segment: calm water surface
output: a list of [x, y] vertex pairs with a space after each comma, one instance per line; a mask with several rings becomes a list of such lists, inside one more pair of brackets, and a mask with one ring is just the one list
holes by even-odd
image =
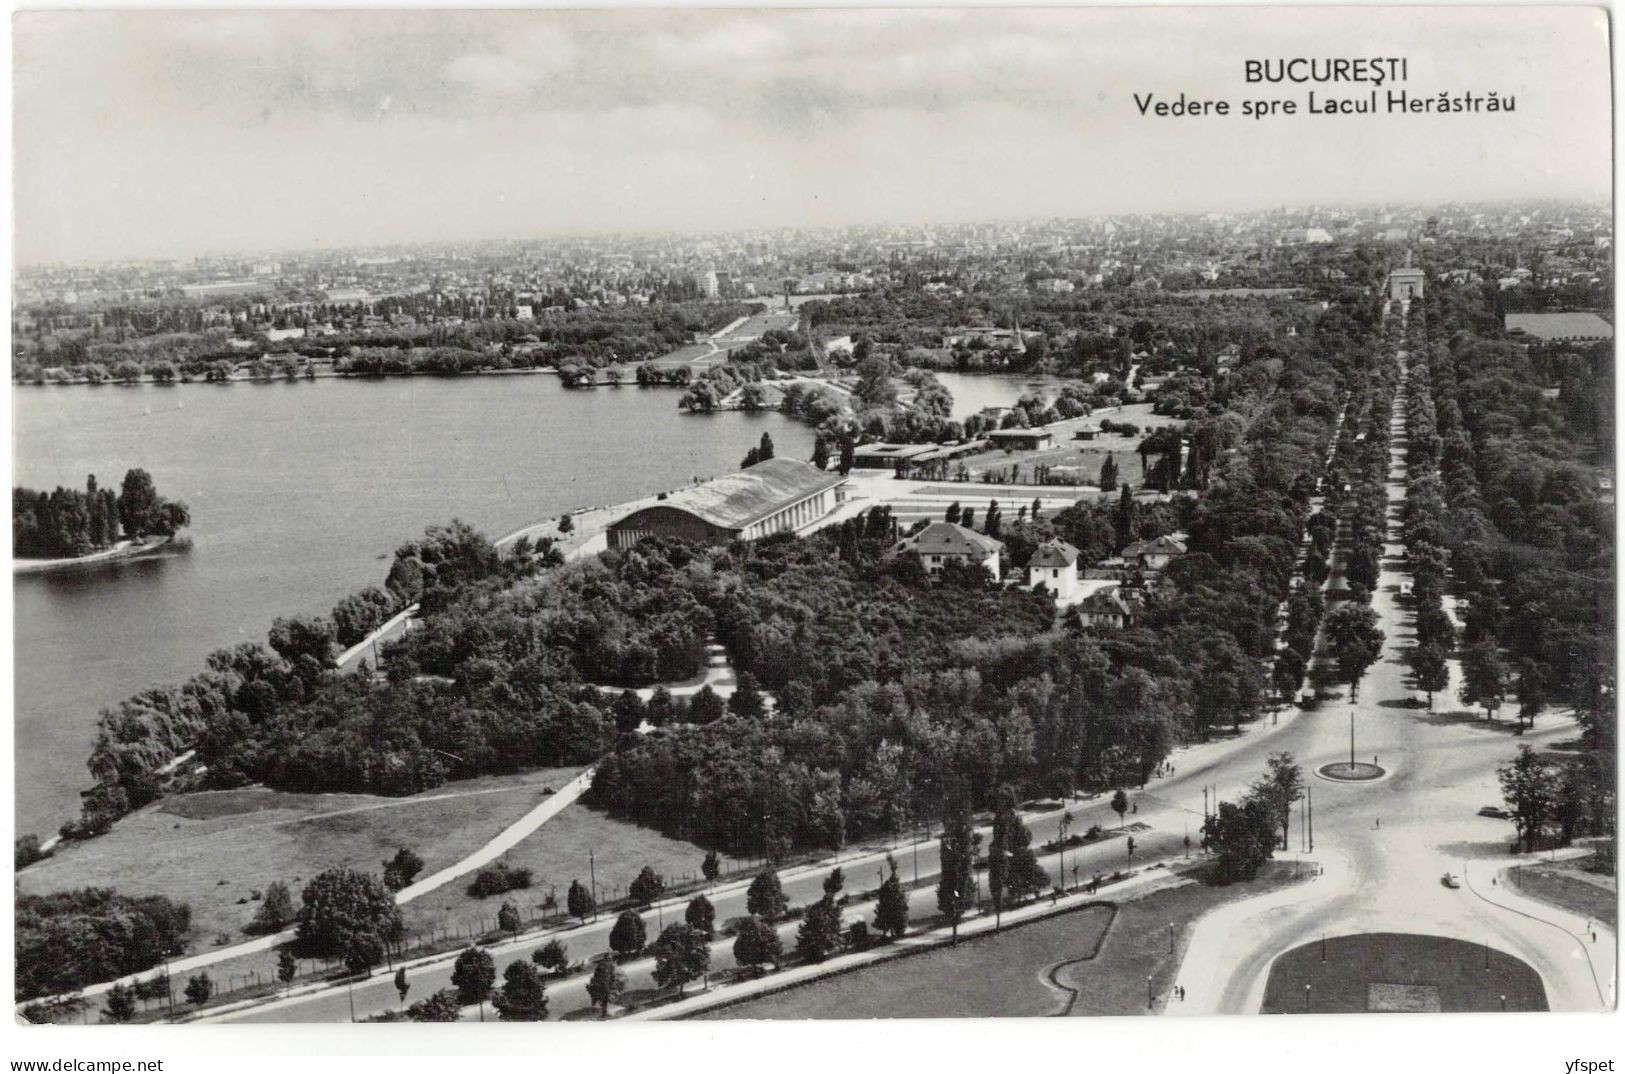
[[774, 413], [689, 416], [678, 413], [676, 391], [627, 388], [566, 392], [551, 375], [175, 386], [20, 388], [14, 392], [14, 481], [30, 487], [82, 486], [87, 473], [115, 488], [129, 466], [148, 468], [163, 495], [187, 501], [193, 516], [190, 551], [83, 572], [15, 578], [16, 831], [47, 834], [75, 813], [98, 711], [149, 685], [178, 683], [200, 670], [208, 652], [243, 641], [262, 641], [276, 615], [325, 613], [345, 594], [383, 581], [392, 549], [432, 524], [460, 517], [494, 537], [573, 508], [619, 502], [732, 470], [765, 430], [783, 456], [810, 458], [813, 432]]

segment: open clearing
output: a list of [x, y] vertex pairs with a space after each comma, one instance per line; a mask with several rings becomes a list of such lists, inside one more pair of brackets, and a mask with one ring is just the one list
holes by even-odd
[[1603, 921], [1611, 928], [1616, 927], [1618, 900], [1615, 878], [1586, 872], [1575, 863], [1521, 866], [1510, 870], [1508, 874], [1516, 890], [1525, 895], [1591, 919]]
[[[698, 1016], [710, 1019], [790, 1018], [859, 1018], [1129, 1015], [1148, 1013], [1146, 979], [1151, 976], [1159, 1007], [1178, 967], [1185, 930], [1200, 916], [1224, 903], [1257, 895], [1294, 881], [1292, 867], [1278, 862], [1252, 883], [1214, 888], [1191, 878], [1202, 869], [1184, 871], [1172, 885], [1115, 906], [1103, 903], [966, 942], [891, 961]], [[1174, 944], [1170, 944], [1169, 922], [1174, 923]]]
[[1541, 1011], [1549, 1009], [1539, 974], [1522, 960], [1478, 944], [1436, 936], [1389, 933], [1369, 933], [1336, 937], [1298, 947], [1280, 956], [1270, 968], [1262, 1013], [1364, 1013], [1370, 1011], [1399, 1013]]
[[[655, 830], [616, 820], [578, 802], [565, 809], [497, 861], [512, 867], [532, 870], [532, 886], [507, 895], [527, 916], [539, 910], [550, 892], [554, 893], [561, 913], [571, 880], [588, 884], [595, 868], [600, 904], [624, 897], [628, 885], [645, 864], [664, 876], [669, 887], [699, 878], [704, 851], [691, 843], [667, 838]], [[475, 898], [467, 893], [472, 877], [461, 878], [404, 906], [405, 927], [410, 934], [434, 927], [465, 926], [494, 917], [504, 897]], [[739, 869], [738, 863], [722, 855], [724, 875]]]
[[[1031, 480], [1036, 464], [1053, 468], [1057, 480], [1064, 477], [1071, 483], [1095, 485], [1107, 454], [1113, 458], [1118, 468], [1118, 481], [1140, 488], [1145, 479], [1137, 447], [1150, 431], [1166, 425], [1182, 426], [1184, 422], [1175, 418], [1153, 414], [1151, 404], [1133, 404], [1125, 406], [1104, 408], [1089, 416], [1063, 420], [1044, 427], [1055, 439], [1056, 447], [1042, 450], [1026, 451], [996, 449], [965, 457], [962, 461], [972, 483], [980, 483], [982, 473], [1007, 474], [1012, 465], [1019, 465], [1022, 480]], [[1084, 426], [1097, 426], [1107, 420], [1136, 424], [1141, 432], [1131, 435], [1099, 432], [1092, 441], [1075, 440], [1075, 433]], [[960, 462], [949, 463], [949, 473], [957, 473]], [[1156, 460], [1154, 455], [1150, 460], [1154, 467]]]
[[205, 950], [220, 933], [240, 940], [257, 907], [250, 894], [277, 879], [290, 884], [297, 905], [299, 886], [324, 869], [340, 866], [376, 870], [400, 846], [411, 846], [425, 861], [425, 875], [459, 861], [547, 797], [543, 789], [561, 787], [581, 769], [561, 768], [463, 781], [407, 798], [346, 794], [285, 794], [256, 787], [194, 794], [161, 800], [121, 820], [108, 834], [86, 842], [64, 844], [55, 855], [20, 872], [17, 888], [31, 895], [89, 886], [115, 887], [123, 894], [167, 896], [189, 904], [193, 915], [192, 952]]

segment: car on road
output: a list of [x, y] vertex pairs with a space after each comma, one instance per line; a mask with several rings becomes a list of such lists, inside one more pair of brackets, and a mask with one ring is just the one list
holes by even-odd
[[1496, 819], [1512, 819], [1512, 814], [1507, 810], [1497, 806], [1489, 805], [1481, 808], [1478, 812], [1478, 816]]
[[1441, 883], [1446, 887], [1452, 889], [1458, 889], [1461, 885], [1460, 877], [1456, 874], [1446, 871], [1441, 878]]

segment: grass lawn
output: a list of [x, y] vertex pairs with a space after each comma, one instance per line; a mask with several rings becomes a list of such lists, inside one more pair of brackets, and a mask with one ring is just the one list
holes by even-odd
[[1614, 878], [1582, 871], [1574, 864], [1518, 866], [1508, 873], [1517, 892], [1586, 917], [1606, 922], [1610, 928], [1616, 927], [1618, 899]]
[[[668, 886], [699, 880], [704, 851], [693, 844], [665, 837], [655, 830], [620, 821], [578, 803], [567, 808], [498, 860], [512, 867], [532, 870], [532, 886], [508, 895], [526, 915], [537, 910], [552, 890], [561, 911], [572, 879], [588, 884], [595, 866], [600, 904], [624, 897], [629, 883], [646, 864], [666, 878]], [[408, 933], [472, 923], [494, 917], [504, 898], [500, 896], [479, 899], [467, 894], [468, 880], [458, 880], [415, 900], [402, 909]], [[724, 854], [722, 862], [725, 875], [741, 867]]]
[[[1151, 975], [1159, 1000], [1177, 971], [1185, 932], [1193, 921], [1215, 907], [1293, 882], [1291, 867], [1276, 863], [1253, 883], [1214, 888], [1191, 878], [1202, 870], [1187, 870], [1170, 885], [1128, 902], [1094, 904], [1083, 909], [813, 983], [700, 1016], [712, 1019], [792, 1018], [957, 1017], [1147, 1014], [1145, 978]], [[1175, 923], [1173, 951], [1169, 943], [1169, 922]]]
[[[979, 482], [983, 471], [1007, 472], [1012, 464], [1020, 464], [1022, 480], [1031, 480], [1035, 464], [1057, 468], [1058, 474], [1067, 473], [1078, 483], [1095, 484], [1106, 456], [1111, 455], [1117, 464], [1119, 481], [1130, 483], [1137, 488], [1144, 483], [1144, 471], [1136, 448], [1151, 430], [1166, 425], [1184, 425], [1178, 419], [1152, 414], [1152, 404], [1133, 404], [1127, 406], [1103, 409], [1088, 417], [1069, 419], [1045, 427], [1054, 435], [1056, 447], [1035, 452], [994, 450], [966, 457], [963, 462], [973, 482]], [[1098, 426], [1103, 419], [1139, 425], [1140, 433], [1130, 436], [1101, 432], [1091, 441], [1075, 440], [1074, 433], [1085, 425]], [[958, 471], [959, 461], [949, 464], [950, 474]]]
[[342, 865], [374, 870], [400, 846], [411, 846], [425, 860], [425, 875], [456, 862], [544, 800], [543, 787], [559, 788], [580, 770], [570, 767], [464, 781], [405, 799], [345, 794], [318, 795], [288, 794], [256, 788], [193, 794], [162, 800], [119, 821], [108, 834], [82, 843], [67, 842], [55, 855], [18, 873], [17, 886], [24, 893], [43, 893], [90, 886], [113, 887], [127, 895], [161, 894], [189, 904], [193, 917], [192, 952], [206, 951], [220, 933], [240, 941], [258, 906], [249, 896], [277, 879], [290, 884], [297, 905], [299, 886], [324, 869]]
[[1316, 941], [1280, 955], [1270, 969], [1262, 1013], [1468, 1012], [1547, 1011], [1548, 1005], [1539, 974], [1523, 961], [1478, 944], [1436, 936], [1387, 933], [1374, 933], [1330, 938], [1324, 946]]

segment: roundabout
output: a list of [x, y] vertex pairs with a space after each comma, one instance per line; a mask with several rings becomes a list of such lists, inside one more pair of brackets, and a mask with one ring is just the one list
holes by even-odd
[[1388, 774], [1387, 770], [1376, 764], [1361, 762], [1340, 761], [1320, 766], [1315, 771], [1322, 778], [1333, 781], [1358, 783], [1380, 780]]

